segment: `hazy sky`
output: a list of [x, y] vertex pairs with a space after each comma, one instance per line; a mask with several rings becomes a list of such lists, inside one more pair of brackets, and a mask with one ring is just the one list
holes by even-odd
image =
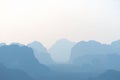
[[0, 0], [0, 42], [8, 42], [6, 43], [14, 42], [27, 43], [31, 42], [35, 40], [42, 42], [45, 46], [49, 47], [52, 44], [57, 40], [62, 38], [66, 38], [69, 39], [73, 41], [90, 40], [92, 39], [106, 43], [108, 43], [114, 40], [120, 39], [120, 0]]

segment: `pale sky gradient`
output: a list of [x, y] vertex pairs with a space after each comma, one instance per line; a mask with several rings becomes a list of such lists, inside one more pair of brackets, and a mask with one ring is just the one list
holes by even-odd
[[120, 39], [120, 0], [0, 0], [0, 42], [4, 42], [8, 43], [13, 42], [28, 43], [34, 41], [38, 41], [42, 42], [45, 46], [49, 47], [50, 46], [57, 40], [62, 38], [66, 38], [73, 41], [90, 40], [96, 40], [104, 43], [108, 43], [115, 40]]

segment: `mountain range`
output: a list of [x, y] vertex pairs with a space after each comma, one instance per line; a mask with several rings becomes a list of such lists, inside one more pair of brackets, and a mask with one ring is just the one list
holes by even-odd
[[26, 73], [33, 77], [37, 77], [41, 74], [45, 73], [45, 72], [49, 71], [49, 68], [46, 66], [38, 62], [39, 61], [35, 58], [32, 48], [30, 48], [26, 46], [22, 45], [23, 46], [20, 46], [16, 44], [11, 44], [13, 45], [4, 45], [0, 47], [0, 63], [4, 65], [8, 68], [13, 69], [17, 69], [25, 71]]
[[99, 42], [92, 40], [88, 41], [72, 42], [68, 40], [64, 39], [60, 39], [62, 40], [58, 40], [52, 47], [48, 49], [44, 47], [44, 45], [37, 41], [31, 43], [27, 45], [25, 45], [17, 43], [13, 43], [9, 45], [4, 44], [6, 43], [1, 43], [0, 46], [0, 80], [120, 80], [120, 40], [115, 41], [110, 44], [103, 44]]

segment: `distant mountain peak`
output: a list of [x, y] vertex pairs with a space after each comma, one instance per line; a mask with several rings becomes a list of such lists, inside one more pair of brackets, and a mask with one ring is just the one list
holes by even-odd
[[[57, 43], [71, 43], [73, 42], [69, 40], [64, 38], [65, 39], [61, 39], [57, 41], [55, 42]], [[73, 43], [75, 43], [74, 41]]]
[[71, 42], [67, 39], [64, 38], [57, 41], [58, 42]]
[[36, 41], [33, 42], [29, 44], [28, 43], [28, 47], [32, 48], [34, 52], [35, 56], [39, 61], [39, 62], [43, 64], [48, 64], [46, 65], [51, 64], [55, 63], [52, 61], [54, 60], [52, 60], [50, 55], [47, 50], [40, 42]]
[[[41, 43], [38, 41], [33, 41], [32, 44], [34, 44], [38, 45], [38, 44], [43, 46], [42, 43]], [[31, 43], [30, 42], [30, 44], [31, 44]]]
[[58, 63], [68, 63], [69, 62], [70, 52], [71, 54], [71, 49], [75, 44], [75, 42], [72, 42], [66, 39], [59, 39], [61, 40], [56, 41], [56, 43], [52, 45], [53, 46], [49, 49], [49, 53], [51, 53], [53, 59]]
[[87, 41], [81, 41], [77, 43], [79, 44], [97, 44], [101, 45], [101, 43], [94, 40], [91, 40]]
[[30, 47], [34, 49], [39, 50], [41, 52], [47, 52], [47, 50], [42, 43], [38, 42], [39, 41], [35, 41], [33, 42], [29, 44], [28, 43], [28, 47]]
[[0, 43], [0, 47], [6, 45], [5, 43]]
[[120, 45], [120, 40], [115, 40], [117, 41], [114, 41], [110, 44], [113, 45]]

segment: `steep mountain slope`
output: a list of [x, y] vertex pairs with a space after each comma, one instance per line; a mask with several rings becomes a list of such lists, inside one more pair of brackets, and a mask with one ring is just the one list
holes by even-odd
[[39, 42], [35, 41], [36, 42], [33, 42], [27, 45], [29, 46], [27, 47], [31, 47], [33, 49], [35, 56], [39, 61], [40, 63], [48, 65], [50, 64], [54, 64], [54, 61], [52, 59], [50, 54], [48, 53], [46, 48]]

